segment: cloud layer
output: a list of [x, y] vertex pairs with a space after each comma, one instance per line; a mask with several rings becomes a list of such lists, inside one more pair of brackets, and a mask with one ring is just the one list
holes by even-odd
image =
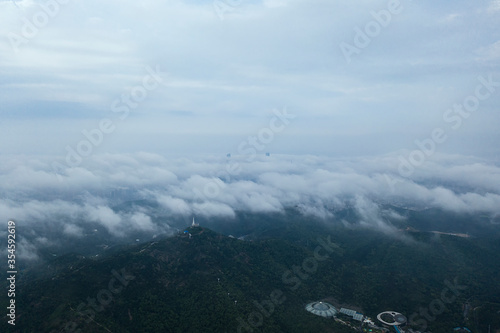
[[[457, 212], [482, 212], [495, 215], [500, 213], [500, 168], [476, 158], [436, 154], [407, 178], [397, 173], [401, 155], [343, 159], [313, 156], [297, 156], [285, 155], [257, 156], [251, 160], [246, 156], [169, 159], [149, 153], [101, 155], [93, 156], [82, 166], [60, 170], [51, 169], [51, 158], [18, 157], [9, 159], [10, 163], [2, 165], [0, 180], [2, 184], [1, 219], [48, 221], [54, 218], [74, 220], [80, 218], [103, 224], [111, 232], [120, 233], [124, 226], [153, 231], [153, 223], [141, 212], [125, 217], [119, 215], [109, 207], [128, 200], [146, 199], [157, 203], [167, 215], [233, 216], [236, 210], [255, 212], [281, 212], [285, 207], [298, 206], [305, 212], [327, 217], [334, 210], [353, 204], [357, 205], [366, 200], [382, 203], [392, 203], [414, 207], [434, 207]], [[75, 234], [78, 229], [69, 226], [68, 234]]]

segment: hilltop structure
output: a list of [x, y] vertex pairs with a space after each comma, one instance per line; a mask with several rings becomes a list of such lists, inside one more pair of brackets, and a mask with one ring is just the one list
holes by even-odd
[[199, 225], [199, 223], [195, 223], [195, 220], [193, 216], [192, 224], [191, 227], [198, 227]]

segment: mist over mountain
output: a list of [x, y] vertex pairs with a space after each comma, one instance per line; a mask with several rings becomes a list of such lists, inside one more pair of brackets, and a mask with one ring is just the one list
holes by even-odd
[[[312, 156], [296, 156], [278, 155], [249, 158], [244, 156], [220, 157], [209, 157], [202, 159], [167, 159], [158, 155], [140, 153], [123, 155], [99, 155], [91, 158], [84, 165], [54, 172], [48, 158], [31, 159], [20, 157], [10, 160], [12, 164], [4, 165], [1, 180], [3, 184], [0, 205], [0, 219], [16, 219], [20, 228], [25, 228], [27, 234], [21, 234], [19, 257], [27, 259], [36, 258], [39, 249], [49, 246], [56, 246], [63, 239], [73, 242], [85, 241], [97, 233], [112, 239], [126, 238], [131, 239], [173, 234], [177, 229], [189, 225], [192, 217], [208, 220], [221, 218], [229, 224], [236, 222], [238, 212], [283, 214], [286, 208], [296, 208], [302, 215], [320, 218], [328, 224], [343, 224], [392, 234], [407, 217], [399, 208], [412, 210], [435, 209], [452, 214], [464, 214], [474, 216], [468, 224], [448, 223], [442, 231], [472, 232], [476, 227], [494, 226], [500, 224], [500, 167], [471, 157], [438, 155], [418, 169], [409, 177], [402, 177], [397, 171], [398, 155], [390, 155], [381, 157], [341, 159]], [[341, 216], [349, 209], [356, 219], [347, 219]]]

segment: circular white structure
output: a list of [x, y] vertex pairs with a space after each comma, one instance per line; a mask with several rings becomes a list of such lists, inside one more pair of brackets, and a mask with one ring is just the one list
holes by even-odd
[[316, 315], [324, 317], [332, 317], [336, 315], [338, 311], [337, 310], [334, 306], [328, 303], [324, 302], [313, 302], [306, 305], [305, 309], [310, 312]]
[[405, 316], [400, 313], [393, 311], [386, 311], [377, 315], [377, 319], [384, 324], [390, 326], [397, 326], [405, 324], [407, 320]]

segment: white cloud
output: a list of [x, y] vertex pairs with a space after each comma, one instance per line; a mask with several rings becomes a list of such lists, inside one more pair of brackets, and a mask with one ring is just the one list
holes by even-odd
[[65, 224], [63, 229], [63, 233], [66, 235], [73, 237], [80, 238], [84, 236], [82, 228], [74, 224]]
[[122, 226], [121, 224], [122, 220], [121, 216], [116, 213], [110, 208], [105, 206], [101, 206], [95, 207], [87, 206], [86, 208], [89, 220], [92, 221], [97, 222], [107, 229], [110, 234], [117, 236], [121, 236], [124, 234], [122, 230]]
[[130, 218], [130, 221], [131, 227], [137, 230], [146, 231], [154, 231], [157, 229], [156, 225], [152, 222], [151, 218], [145, 214], [141, 212], [136, 212], [138, 213], [134, 213]]
[[193, 210], [195, 214], [207, 217], [227, 217], [234, 218], [235, 214], [234, 210], [229, 206], [225, 204], [221, 203], [213, 202], [205, 202], [201, 203], [193, 203]]
[[380, 207], [378, 205], [362, 196], [359, 195], [355, 197], [354, 206], [356, 210], [360, 217], [359, 224], [366, 227], [382, 231], [382, 232], [390, 234], [394, 233], [396, 229], [390, 224], [385, 221], [381, 215]]
[[29, 241], [25, 239], [21, 239], [15, 244], [17, 244], [16, 249], [17, 257], [20, 259], [28, 261], [38, 260], [39, 258], [38, 250], [37, 250], [36, 246]]
[[[58, 244], [58, 237], [81, 239], [98, 225], [103, 227], [112, 238], [131, 237], [137, 232], [149, 234], [168, 234], [182, 221], [189, 221], [194, 216], [223, 221], [234, 220], [238, 211], [256, 213], [283, 212], [285, 208], [294, 207], [305, 216], [311, 216], [335, 223], [340, 223], [338, 212], [346, 208], [353, 208], [357, 214], [355, 221], [343, 221], [349, 228], [364, 227], [401, 237], [395, 226], [406, 218], [385, 204], [410, 208], [435, 208], [457, 213], [478, 214], [490, 218], [492, 222], [500, 216], [500, 167], [484, 160], [467, 156], [434, 154], [407, 179], [398, 174], [399, 154], [358, 158], [336, 158], [317, 156], [276, 155], [250, 160], [246, 157], [234, 156], [229, 159], [216, 157], [168, 159], [152, 154], [139, 153], [135, 154], [105, 154], [91, 157], [87, 165], [69, 170], [61, 183], [50, 171], [50, 157], [15, 157], [10, 161], [24, 161], [23, 167], [13, 167], [8, 162], [0, 166], [0, 179], [2, 183], [0, 206], [0, 220], [13, 219], [29, 231], [24, 236], [29, 238], [21, 245], [22, 256], [28, 259], [38, 259], [38, 248]], [[239, 173], [227, 175], [226, 167], [229, 162], [237, 162]]]
[[168, 212], [172, 213], [173, 214], [190, 215], [191, 213], [191, 209], [189, 205], [182, 199], [172, 197], [172, 196], [160, 194], [156, 196], [156, 199], [160, 205], [166, 208]]
[[[111, 231], [128, 219], [109, 208], [111, 201], [146, 198], [156, 200], [168, 214], [179, 215], [204, 214], [208, 216], [220, 214], [233, 216], [234, 210], [246, 210], [254, 212], [271, 212], [282, 211], [284, 207], [297, 205], [306, 206], [316, 209], [320, 207], [343, 207], [346, 201], [361, 195], [381, 202], [402, 201], [422, 206], [433, 206], [449, 210], [499, 212], [500, 168], [483, 160], [466, 157], [436, 154], [416, 170], [410, 179], [398, 175], [399, 155], [358, 159], [342, 159], [308, 156], [276, 156], [260, 161], [249, 161], [235, 157], [240, 169], [239, 174], [225, 175], [227, 163], [234, 160], [208, 158], [204, 161], [183, 159], [168, 160], [156, 155], [133, 154], [121, 155], [107, 155], [91, 157], [87, 168], [80, 167], [78, 173], [68, 171], [62, 182], [47, 170], [50, 164], [47, 159], [31, 160], [20, 173], [18, 168], [10, 169], [4, 168], [0, 177], [4, 185], [4, 198], [0, 203], [0, 214], [4, 219], [15, 218], [25, 220], [47, 220], [54, 216], [66, 216], [73, 220], [84, 217], [101, 224]], [[142, 215], [136, 222], [143, 221], [147, 225]], [[30, 188], [24, 184], [37, 184]]]
[[487, 46], [479, 48], [476, 52], [478, 55], [478, 60], [481, 61], [498, 61], [499, 58], [500, 60], [500, 41], [497, 41]]
[[488, 8], [488, 12], [492, 13], [496, 13], [496, 12], [500, 11], [500, 0], [492, 0], [490, 3]]

